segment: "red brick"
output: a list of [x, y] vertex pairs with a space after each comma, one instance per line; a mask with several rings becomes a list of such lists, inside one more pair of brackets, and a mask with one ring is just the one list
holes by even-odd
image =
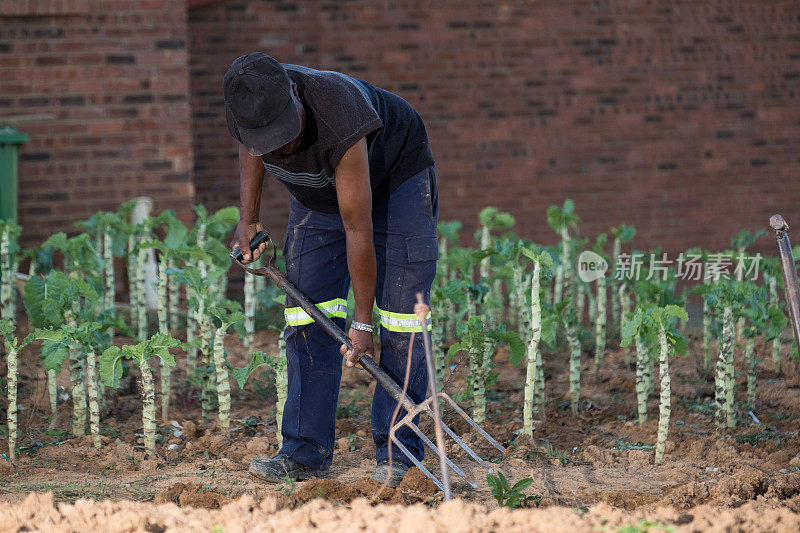
[[[98, 209], [150, 192], [184, 205], [193, 203], [191, 127], [189, 110], [177, 111], [175, 103], [163, 103], [154, 96], [151, 102], [132, 101], [121, 106], [124, 98], [137, 94], [148, 94], [153, 80], [166, 80], [188, 100], [188, 66], [184, 51], [167, 51], [159, 58], [152, 53], [154, 40], [188, 40], [185, 5], [181, 2], [158, 2], [158, 10], [148, 17], [146, 34], [132, 20], [145, 8], [154, 10], [155, 3], [142, 0], [92, 1], [92, 10], [88, 10], [89, 0], [63, 2], [76, 6], [68, 18], [47, 10], [57, 9], [51, 0], [45, 0], [44, 9], [33, 23], [10, 18], [0, 19], [0, 34], [14, 43], [13, 63], [0, 52], [0, 95], [13, 99], [12, 108], [0, 108], [3, 114], [51, 113], [54, 119], [21, 123], [18, 128], [31, 134], [30, 142], [21, 148], [21, 153], [34, 155], [20, 162], [20, 222], [25, 229], [23, 245], [39, 243], [55, 228], [72, 226], [74, 221], [88, 216]], [[168, 162], [164, 169], [144, 170], [143, 162], [165, 158]], [[133, 64], [107, 64], [106, 57], [111, 56], [133, 56]], [[60, 200], [56, 210], [51, 194], [61, 191], [68, 193], [68, 200]], [[34, 105], [42, 96], [50, 100], [46, 106]], [[28, 0], [20, 0], [21, 8], [34, 8]], [[18, 28], [26, 27], [29, 37], [24, 39]], [[49, 154], [49, 160], [38, 161], [39, 153]], [[183, 179], [176, 179], [175, 169], [180, 169]], [[168, 117], [168, 126], [159, 121], [159, 117]], [[139, 116], [150, 116], [154, 119], [142, 122]], [[146, 185], [139, 179], [146, 175], [150, 184]], [[62, 102], [63, 97], [80, 97], [70, 100]], [[137, 152], [143, 154], [140, 159], [131, 155]], [[124, 40], [114, 35], [127, 34]]]

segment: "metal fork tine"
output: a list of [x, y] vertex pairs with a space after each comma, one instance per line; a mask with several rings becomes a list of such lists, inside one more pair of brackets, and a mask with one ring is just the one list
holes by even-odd
[[455, 434], [455, 432], [443, 421], [442, 426], [445, 432], [465, 451], [480, 465], [487, 469], [490, 473], [494, 473], [495, 471], [494, 467], [489, 463], [483, 459]]
[[[474, 460], [486, 469], [489, 473], [494, 473], [496, 469], [488, 462], [483, 459], [468, 445], [442, 420], [441, 425], [443, 430]], [[393, 432], [403, 426], [407, 426], [429, 442], [431, 441], [425, 437], [417, 425], [413, 423], [413, 418], [418, 414], [424, 411], [431, 414], [428, 408], [428, 403], [432, 399], [428, 398], [406, 414], [403, 418], [393, 426]], [[461, 415], [473, 426], [478, 428], [485, 438], [488, 434], [484, 431], [462, 410], [455, 403], [446, 393], [440, 392], [438, 395], [447, 399], [450, 403], [454, 405]], [[487, 440], [505, 454], [506, 452], [505, 448], [489, 436]], [[467, 477], [460, 469], [455, 471], [466, 479]], [[438, 451], [436, 447], [432, 443], [428, 445], [433, 449]], [[452, 465], [452, 462], [445, 456], [447, 463]]]
[[440, 481], [418, 460], [414, 457], [412, 453], [396, 438], [394, 434], [392, 434], [392, 440], [397, 447], [403, 452], [405, 456], [411, 460], [417, 468], [418, 468], [429, 478], [436, 484], [439, 489], [444, 491], [444, 487]]
[[[441, 458], [437, 446], [421, 431], [417, 425], [412, 423], [413, 424], [404, 424], [417, 434], [426, 445], [430, 448]], [[473, 488], [477, 488], [477, 485], [469, 479], [462, 469], [455, 464], [449, 457], [445, 456], [444, 459], [449, 466], [459, 475], [465, 479]], [[395, 426], [396, 430], [400, 424], [399, 424]]]
[[507, 452], [505, 448], [501, 445], [468, 415], [450, 396], [443, 392], [439, 392], [438, 396], [445, 398], [462, 417], [485, 438], [494, 446], [505, 455]]

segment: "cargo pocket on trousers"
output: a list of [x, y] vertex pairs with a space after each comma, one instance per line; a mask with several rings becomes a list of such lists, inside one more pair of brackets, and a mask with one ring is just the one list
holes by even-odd
[[409, 263], [428, 261], [433, 261], [437, 260], [439, 256], [438, 245], [438, 241], [436, 236], [415, 236], [406, 238], [407, 259]]

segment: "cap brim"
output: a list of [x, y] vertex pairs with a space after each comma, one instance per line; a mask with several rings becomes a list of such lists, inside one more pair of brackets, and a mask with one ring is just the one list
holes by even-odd
[[300, 134], [301, 126], [300, 116], [295, 105], [294, 99], [290, 99], [280, 115], [267, 125], [259, 128], [246, 128], [237, 124], [234, 118], [230, 117], [236, 126], [241, 142], [250, 154], [260, 156], [271, 152], [291, 142]]

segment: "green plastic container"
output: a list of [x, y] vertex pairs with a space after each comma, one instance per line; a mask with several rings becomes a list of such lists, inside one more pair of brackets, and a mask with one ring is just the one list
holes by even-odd
[[9, 220], [18, 223], [18, 147], [28, 141], [28, 135], [20, 132], [10, 127], [0, 127], [0, 220]]

